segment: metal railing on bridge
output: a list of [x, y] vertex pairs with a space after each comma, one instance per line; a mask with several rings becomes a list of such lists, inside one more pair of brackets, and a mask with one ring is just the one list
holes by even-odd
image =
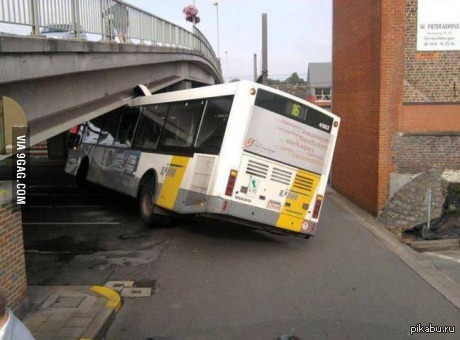
[[36, 35], [64, 32], [69, 32], [73, 38], [79, 39], [94, 36], [103, 41], [115, 41], [121, 43], [134, 43], [161, 46], [186, 48], [202, 54], [213, 66], [221, 77], [221, 70], [220, 63], [211, 45], [202, 33], [195, 26], [193, 33], [188, 31], [181, 27], [119, 0], [0, 0], [0, 23], [11, 24], [31, 27], [31, 34]]

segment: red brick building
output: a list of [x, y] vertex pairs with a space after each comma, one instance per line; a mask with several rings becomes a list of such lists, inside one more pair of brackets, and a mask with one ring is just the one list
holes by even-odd
[[417, 51], [417, 28], [418, 0], [333, 0], [333, 112], [343, 117], [332, 171], [333, 187], [373, 214], [378, 214], [389, 197], [390, 174], [409, 174], [431, 169], [460, 168], [460, 50]]
[[0, 182], [0, 286], [8, 298], [8, 306], [14, 309], [17, 314], [22, 315], [27, 306], [27, 288], [25, 260], [23, 245], [23, 239], [21, 215], [21, 211], [20, 207], [16, 205], [15, 199], [11, 193], [12, 182]]

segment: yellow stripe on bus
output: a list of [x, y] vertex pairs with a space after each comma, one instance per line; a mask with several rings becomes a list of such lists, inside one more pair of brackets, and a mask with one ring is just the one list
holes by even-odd
[[281, 213], [277, 221], [276, 226], [280, 228], [281, 228], [298, 232], [301, 230], [301, 226], [303, 222], [303, 218], [297, 218], [293, 216]]
[[294, 181], [290, 188], [290, 191], [278, 219], [276, 226], [285, 229], [296, 231], [300, 231], [305, 216], [311, 208], [310, 206], [312, 198], [315, 192], [321, 176], [302, 170], [298, 170]]
[[190, 158], [186, 157], [178, 156], [173, 156], [164, 182], [161, 189], [157, 202], [157, 205], [171, 210], [173, 209], [180, 187], [183, 178]]

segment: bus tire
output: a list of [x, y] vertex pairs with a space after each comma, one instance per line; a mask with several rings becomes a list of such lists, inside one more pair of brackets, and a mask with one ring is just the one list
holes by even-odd
[[76, 183], [77, 187], [81, 188], [85, 188], [87, 185], [87, 176], [89, 167], [88, 160], [87, 158], [84, 158], [81, 163], [78, 169], [76, 176]]
[[152, 179], [143, 184], [140, 191], [139, 200], [140, 215], [142, 220], [146, 223], [147, 226], [152, 227], [156, 221], [155, 206], [154, 197], [155, 199], [155, 185]]

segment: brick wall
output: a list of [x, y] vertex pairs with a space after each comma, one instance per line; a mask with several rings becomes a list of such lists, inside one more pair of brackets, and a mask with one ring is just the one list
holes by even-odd
[[[406, 0], [406, 38], [405, 73], [406, 75], [404, 101], [414, 103], [429, 102], [433, 103], [438, 102], [453, 102], [460, 103], [460, 51], [441, 51], [417, 52], [416, 47], [417, 23], [417, 0]], [[453, 91], [456, 86], [456, 93]]]
[[393, 142], [395, 170], [399, 173], [416, 173], [433, 169], [445, 170], [446, 169], [460, 169], [460, 133], [455, 134], [441, 136], [437, 135], [421, 135], [401, 134], [395, 135]]
[[[442, 145], [447, 141], [439, 132], [450, 133], [460, 130], [460, 97], [453, 92], [453, 82], [459, 89], [460, 51], [417, 53], [416, 46], [417, 0], [333, 0], [333, 98], [332, 111], [342, 117], [342, 121], [332, 171], [333, 186], [340, 192], [370, 212], [376, 214], [383, 208], [389, 195], [390, 173], [394, 171], [403, 172], [416, 169], [431, 169], [440, 167], [444, 164], [459, 164], [451, 161], [456, 154]], [[416, 149], [412, 160], [404, 161], [408, 151], [418, 142], [412, 139], [401, 139], [400, 133], [426, 133], [435, 131], [439, 134], [430, 136], [429, 141], [419, 139], [418, 143], [429, 143], [432, 147]], [[452, 147], [458, 148], [457, 141], [451, 141]]]
[[380, 104], [379, 113], [380, 117], [379, 142], [379, 171], [378, 184], [377, 188], [378, 192], [377, 209], [379, 210], [383, 208], [389, 194], [390, 180], [390, 174], [394, 169], [393, 158], [393, 154], [391, 146], [392, 139], [397, 128], [403, 104], [404, 79], [405, 25], [405, 0], [384, 0], [382, 3], [382, 25], [381, 30], [382, 38], [381, 55]]
[[333, 102], [332, 111], [339, 115], [342, 119], [332, 166], [332, 178], [334, 188], [369, 211], [374, 212], [377, 198], [377, 181], [378, 163], [377, 159], [378, 149], [378, 136], [380, 57], [380, 7], [377, 2], [365, 0], [333, 0]]
[[391, 139], [402, 102], [404, 63], [404, 0], [385, 0], [381, 1], [363, 0], [335, 0], [333, 7], [333, 106], [332, 111], [342, 117], [341, 127], [333, 167], [333, 187], [375, 215], [385, 202], [388, 192], [389, 173], [392, 169]]
[[11, 197], [6, 200], [6, 196], [11, 196], [6, 188], [3, 184], [0, 188], [2, 195], [0, 198], [0, 285], [8, 298], [8, 306], [13, 309], [22, 309], [26, 299], [27, 283], [26, 279], [25, 262], [23, 243], [22, 223], [21, 218], [21, 210], [16, 204], [11, 201]]

